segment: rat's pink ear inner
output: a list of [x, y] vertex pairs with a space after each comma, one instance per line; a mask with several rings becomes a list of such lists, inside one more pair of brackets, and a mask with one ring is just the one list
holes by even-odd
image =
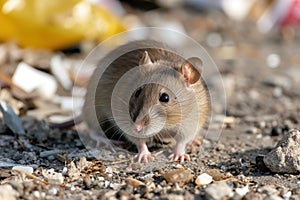
[[143, 55], [139, 62], [139, 65], [153, 64], [153, 62], [151, 60], [149, 55], [147, 51], [146, 50], [143, 54]]
[[[189, 85], [196, 83], [200, 78], [200, 72], [201, 74], [200, 67], [202, 66], [202, 62], [199, 58], [193, 57], [186, 60], [185, 60], [181, 66], [180, 70], [179, 68], [179, 73], [181, 73]], [[198, 69], [193, 65], [197, 65]]]

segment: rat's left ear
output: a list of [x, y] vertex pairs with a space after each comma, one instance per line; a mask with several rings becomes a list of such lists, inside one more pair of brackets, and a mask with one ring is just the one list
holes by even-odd
[[196, 57], [192, 57], [184, 61], [180, 69], [179, 68], [179, 73], [183, 75], [189, 86], [190, 85], [195, 83], [200, 79], [200, 75], [202, 66], [202, 60]]

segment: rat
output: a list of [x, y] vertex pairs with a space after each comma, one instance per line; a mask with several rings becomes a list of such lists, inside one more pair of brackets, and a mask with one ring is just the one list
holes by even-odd
[[137, 146], [138, 153], [135, 157], [138, 162], [144, 162], [153, 161], [154, 158], [148, 148], [148, 145], [155, 141], [161, 141], [167, 138], [173, 138], [175, 142], [172, 153], [169, 158], [178, 161], [183, 162], [190, 159], [189, 155], [185, 153], [186, 145], [194, 140], [198, 133], [203, 127], [210, 115], [210, 107], [209, 92], [201, 75], [201, 71], [203, 63], [201, 59], [196, 57], [185, 59], [180, 56], [172, 49], [162, 42], [151, 40], [137, 40], [120, 46], [110, 52], [100, 61], [91, 78], [88, 86], [82, 113], [82, 117], [86, 122], [89, 128], [97, 132], [101, 129], [109, 139], [118, 139], [122, 136]]

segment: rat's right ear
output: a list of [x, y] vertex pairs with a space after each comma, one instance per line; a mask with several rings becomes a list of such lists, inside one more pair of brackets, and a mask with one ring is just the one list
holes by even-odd
[[153, 62], [151, 60], [149, 55], [147, 51], [146, 50], [143, 54], [143, 55], [139, 62], [139, 65], [153, 64]]

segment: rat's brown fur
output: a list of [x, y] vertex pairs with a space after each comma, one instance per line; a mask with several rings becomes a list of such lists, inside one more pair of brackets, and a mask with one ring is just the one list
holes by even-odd
[[[126, 44], [110, 52], [104, 59], [99, 62], [99, 66], [96, 70], [90, 81], [83, 111], [83, 117], [91, 128], [95, 130], [100, 130], [99, 124], [109, 138], [120, 139], [121, 134], [137, 145], [137, 138], [129, 134], [132, 124], [137, 120], [144, 120], [145, 125], [155, 129], [155, 126], [165, 119], [163, 129], [152, 137], [160, 140], [166, 137], [173, 137], [179, 133], [179, 137], [183, 140], [191, 140], [195, 137], [195, 133], [189, 132], [189, 128], [183, 126], [189, 126], [189, 119], [192, 118], [191, 113], [195, 112], [199, 114], [196, 124], [196, 133], [202, 128], [207, 119], [210, 114], [210, 106], [208, 90], [201, 76], [196, 74], [189, 77], [194, 80], [186, 80], [182, 73], [182, 65], [187, 62], [172, 50], [162, 43], [154, 41], [144, 40], [146, 41], [137, 41]], [[154, 83], [143, 85], [139, 95], [135, 95], [138, 89], [129, 97], [129, 113], [133, 123], [127, 122], [127, 127], [125, 131], [120, 130], [115, 121], [112, 114], [114, 110], [118, 112], [120, 107], [111, 109], [111, 103], [113, 91], [119, 79], [127, 72], [137, 66], [141, 66], [141, 70], [136, 74], [132, 76], [132, 80], [128, 81], [128, 85], [123, 84], [123, 90], [127, 92], [125, 87], [132, 87], [132, 83], [140, 81], [148, 81]], [[165, 104], [159, 102], [159, 97], [164, 91], [170, 95], [170, 101]], [[100, 80], [98, 80], [103, 66], [108, 66]], [[112, 62], [109, 60], [118, 54], [122, 55]], [[173, 92], [168, 88], [161, 84], [172, 86]], [[180, 124], [182, 120], [186, 120], [186, 124]], [[126, 105], [121, 98], [120, 104]], [[186, 88], [189, 81], [192, 83]], [[146, 127], [144, 133], [147, 133]]]

